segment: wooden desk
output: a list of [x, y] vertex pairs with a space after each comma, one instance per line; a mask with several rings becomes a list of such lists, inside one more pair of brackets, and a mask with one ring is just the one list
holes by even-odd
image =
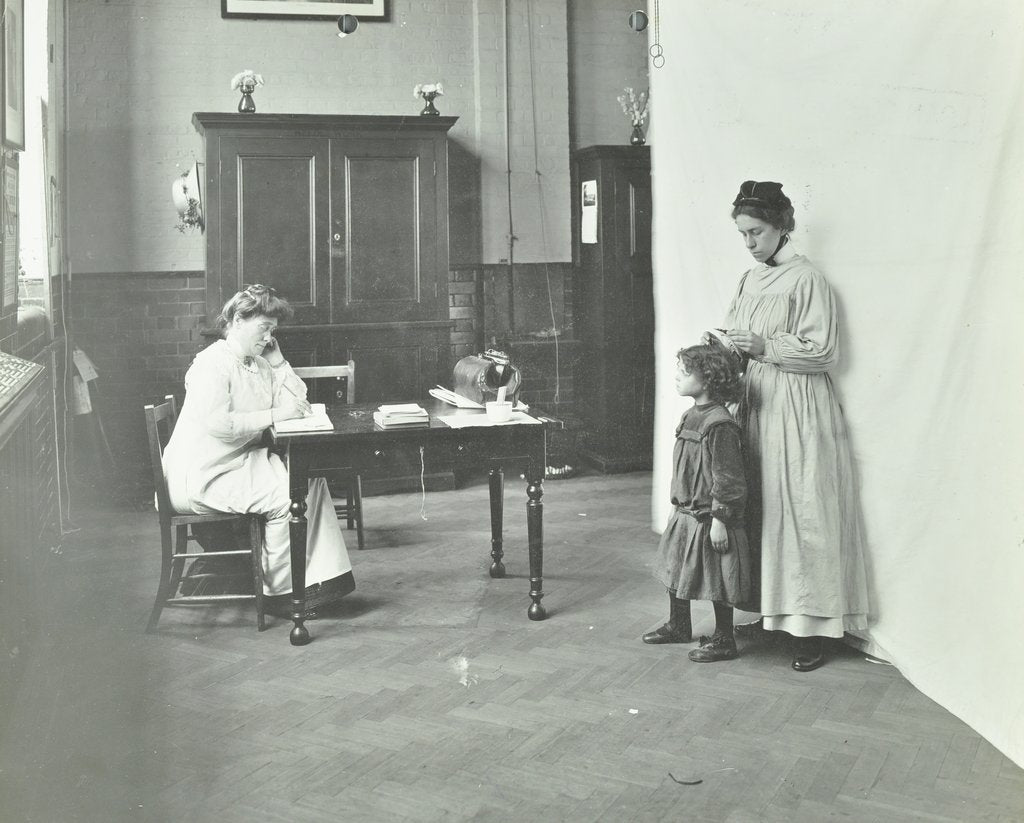
[[306, 498], [309, 478], [326, 469], [349, 468], [364, 476], [386, 475], [411, 459], [429, 471], [431, 464], [486, 466], [488, 471], [491, 525], [490, 577], [504, 577], [502, 536], [504, 468], [514, 466], [523, 470], [526, 479], [529, 570], [531, 603], [526, 614], [530, 620], [543, 620], [547, 615], [541, 603], [543, 557], [542, 506], [543, 482], [546, 460], [546, 429], [559, 424], [545, 417], [541, 424], [451, 428], [438, 418], [443, 415], [484, 416], [484, 411], [460, 409], [433, 400], [422, 405], [430, 415], [429, 426], [383, 430], [373, 422], [374, 405], [339, 406], [327, 409], [335, 430], [297, 433], [279, 433], [271, 429], [272, 441], [287, 453], [291, 499], [290, 520], [293, 626], [289, 636], [292, 645], [304, 645], [311, 640], [304, 623], [305, 601]]

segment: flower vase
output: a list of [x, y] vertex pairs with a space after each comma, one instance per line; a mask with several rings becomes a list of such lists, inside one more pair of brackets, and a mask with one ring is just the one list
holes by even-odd
[[252, 94], [255, 88], [249, 88], [241, 87], [242, 96], [238, 105], [238, 111], [241, 113], [255, 113], [256, 109]]
[[629, 141], [632, 146], [641, 146], [645, 144], [646, 140], [642, 126], [639, 124], [634, 124], [632, 130]]
[[437, 92], [424, 92], [422, 96], [426, 104], [419, 114], [422, 116], [437, 116], [441, 114], [435, 107], [433, 102], [437, 95]]

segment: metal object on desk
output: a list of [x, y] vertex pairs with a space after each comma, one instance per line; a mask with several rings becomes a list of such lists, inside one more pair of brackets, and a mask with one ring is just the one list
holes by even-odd
[[498, 399], [499, 388], [505, 388], [505, 399], [513, 403], [517, 402], [521, 383], [521, 373], [510, 361], [508, 355], [504, 352], [489, 348], [483, 354], [464, 357], [457, 362], [453, 371], [454, 393], [481, 404]]

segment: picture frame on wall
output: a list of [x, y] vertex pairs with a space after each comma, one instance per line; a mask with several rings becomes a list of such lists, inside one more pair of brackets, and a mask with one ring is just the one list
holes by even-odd
[[221, 18], [324, 20], [336, 20], [340, 15], [351, 14], [356, 16], [360, 22], [388, 21], [388, 0], [221, 0]]
[[2, 142], [5, 147], [16, 150], [25, 150], [25, 92], [24, 63], [24, 0], [4, 0], [4, 9], [2, 33], [3, 45], [3, 97]]

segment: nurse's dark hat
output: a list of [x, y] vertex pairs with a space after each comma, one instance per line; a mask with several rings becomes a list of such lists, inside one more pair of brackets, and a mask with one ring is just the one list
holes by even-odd
[[749, 180], [742, 183], [740, 190], [732, 205], [736, 207], [747, 205], [773, 209], [786, 209], [791, 207], [791, 201], [782, 191], [782, 183], [767, 181], [755, 181]]

